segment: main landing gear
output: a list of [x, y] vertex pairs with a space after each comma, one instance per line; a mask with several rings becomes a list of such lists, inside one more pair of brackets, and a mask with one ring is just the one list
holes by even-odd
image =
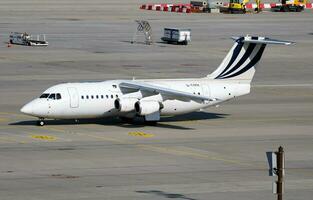
[[37, 126], [44, 126], [45, 124], [44, 120], [45, 119], [41, 118], [37, 121]]

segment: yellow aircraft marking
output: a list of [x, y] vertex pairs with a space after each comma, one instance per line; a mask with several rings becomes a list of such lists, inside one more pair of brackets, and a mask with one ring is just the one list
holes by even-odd
[[48, 141], [53, 141], [57, 139], [56, 137], [49, 135], [31, 135], [32, 138], [35, 139], [43, 140]]
[[129, 132], [128, 135], [133, 136], [137, 136], [142, 137], [149, 138], [154, 136], [154, 134], [146, 133], [138, 131], [139, 132]]

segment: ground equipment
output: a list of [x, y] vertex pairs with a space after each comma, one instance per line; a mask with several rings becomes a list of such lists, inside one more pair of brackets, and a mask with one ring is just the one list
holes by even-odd
[[222, 1], [203, 0], [202, 0], [195, 0], [190, 2], [191, 10], [191, 12], [196, 13], [200, 13], [204, 12], [209, 13], [219, 13], [219, 8], [223, 5]]
[[135, 43], [137, 38], [139, 35], [139, 33], [143, 33], [145, 38], [145, 44], [149, 45], [153, 43], [152, 36], [152, 29], [148, 21], [142, 20], [135, 20], [136, 24], [137, 22], [137, 27], [133, 36], [131, 43]]
[[47, 43], [46, 38], [44, 34], [42, 35], [37, 35], [37, 39], [33, 39], [33, 36], [27, 33], [11, 32], [10, 37], [9, 44], [14, 44], [30, 46], [48, 46], [48, 41]]
[[220, 10], [221, 13], [240, 14], [242, 14], [246, 13], [246, 10], [244, 5], [242, 1], [240, 0], [230, 0], [228, 5], [226, 6], [221, 7]]
[[173, 43], [187, 45], [191, 40], [191, 29], [187, 29], [169, 28], [164, 28], [164, 35], [161, 39], [166, 42], [169, 43]]
[[272, 11], [275, 12], [300, 12], [304, 10], [304, 7], [307, 2], [307, 0], [281, 0], [282, 5], [277, 5], [271, 8]]
[[[239, 14], [245, 14], [246, 12], [246, 4], [251, 0], [230, 0], [230, 1], [227, 6], [220, 7], [220, 12], [222, 13]], [[256, 4], [255, 12], [256, 11], [258, 14], [261, 10], [260, 5], [260, 0], [255, 0]]]

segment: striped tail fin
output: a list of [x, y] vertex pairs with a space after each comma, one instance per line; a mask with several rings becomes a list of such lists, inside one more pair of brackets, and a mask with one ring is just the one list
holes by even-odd
[[255, 68], [261, 58], [265, 48], [267, 44], [281, 44], [288, 45], [293, 43], [288, 41], [275, 40], [263, 37], [245, 36], [247, 37], [241, 37], [233, 38], [235, 41], [235, 43], [227, 55], [217, 69], [211, 74], [206, 77], [216, 79], [222, 79], [220, 80], [228, 79], [239, 80], [251, 82], [252, 79], [255, 73]]

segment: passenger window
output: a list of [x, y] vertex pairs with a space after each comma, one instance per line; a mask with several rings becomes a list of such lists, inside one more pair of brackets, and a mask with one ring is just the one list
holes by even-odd
[[107, 96], [106, 94], [106, 98], [109, 98], [108, 94]]
[[118, 98], [118, 95], [115, 96]]
[[96, 96], [97, 100], [99, 97], [97, 94]]
[[44, 93], [38, 98], [46, 98], [50, 95], [48, 93]]
[[105, 98], [103, 97], [105, 96], [101, 95], [101, 99]]
[[50, 94], [48, 98], [51, 99], [55, 100], [55, 94]]
[[84, 99], [84, 96], [81, 96], [81, 99]]
[[111, 98], [113, 98], [113, 95], [111, 95]]
[[95, 98], [93, 97], [95, 96], [91, 95], [91, 99]]
[[117, 85], [112, 85], [113, 88], [117, 88]]
[[89, 96], [87, 94], [86, 99], [89, 99]]
[[56, 99], [61, 99], [61, 94], [59, 93], [56, 94]]

